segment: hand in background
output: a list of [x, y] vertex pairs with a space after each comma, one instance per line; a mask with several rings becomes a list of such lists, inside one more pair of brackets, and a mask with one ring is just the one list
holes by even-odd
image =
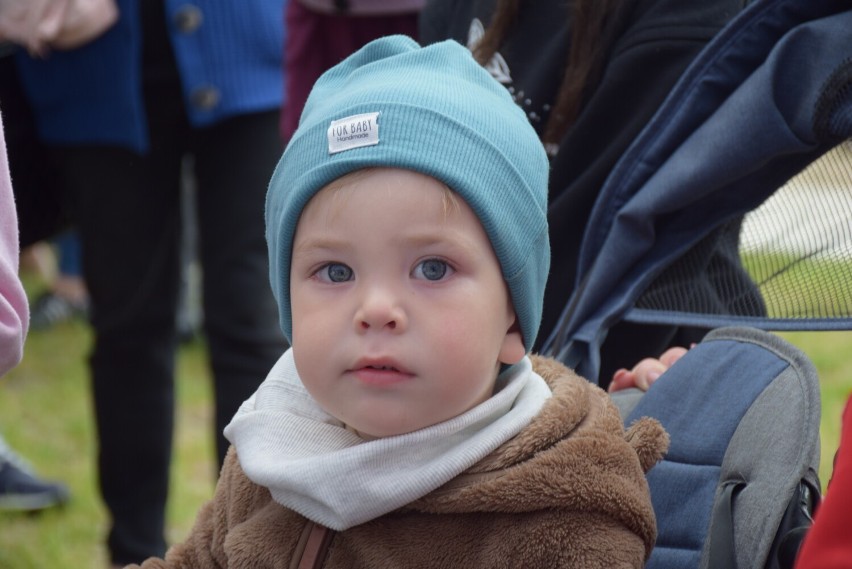
[[622, 368], [615, 372], [608, 389], [610, 393], [633, 387], [646, 391], [662, 374], [687, 352], [687, 348], [681, 347], [668, 348], [659, 358], [645, 358], [638, 363], [630, 370]]
[[24, 46], [33, 56], [45, 57], [51, 49], [74, 49], [98, 37], [113, 25], [118, 20], [118, 10], [114, 0], [0, 0], [0, 41], [10, 41]]

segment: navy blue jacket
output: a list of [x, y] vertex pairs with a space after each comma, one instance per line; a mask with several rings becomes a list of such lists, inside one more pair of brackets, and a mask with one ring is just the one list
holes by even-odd
[[[230, 116], [280, 108], [283, 96], [282, 56], [284, 36], [283, 15], [285, 0], [248, 0], [242, 1], [196, 0], [191, 4], [178, 0], [155, 0], [164, 2], [168, 32], [180, 75], [189, 121], [195, 127], [210, 125]], [[107, 33], [90, 43], [74, 50], [53, 52], [43, 60], [33, 59], [21, 50], [18, 65], [22, 80], [35, 111], [40, 134], [46, 142], [56, 144], [76, 144], [85, 143], [117, 145], [144, 152], [148, 144], [142, 89], [142, 30], [139, 0], [118, 0], [120, 19]]]

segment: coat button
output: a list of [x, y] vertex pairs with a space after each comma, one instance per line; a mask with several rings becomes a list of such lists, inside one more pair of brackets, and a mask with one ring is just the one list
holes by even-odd
[[202, 24], [203, 18], [203, 13], [198, 7], [190, 4], [186, 4], [179, 9], [175, 14], [174, 18], [174, 22], [178, 30], [183, 33], [188, 34], [193, 32]]
[[194, 89], [190, 96], [190, 100], [193, 106], [202, 110], [210, 110], [217, 106], [220, 101], [221, 95], [217, 88], [210, 86], [205, 86]]

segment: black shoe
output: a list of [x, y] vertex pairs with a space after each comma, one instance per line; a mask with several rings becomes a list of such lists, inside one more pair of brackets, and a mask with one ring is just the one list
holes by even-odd
[[34, 302], [30, 312], [30, 328], [33, 330], [44, 330], [49, 328], [58, 323], [78, 318], [85, 319], [88, 313], [88, 308], [87, 303], [75, 303], [52, 292], [47, 292], [43, 294]]
[[50, 482], [39, 479], [16, 454], [0, 442], [0, 511], [34, 512], [62, 505], [68, 501], [70, 496], [67, 488], [61, 483]]

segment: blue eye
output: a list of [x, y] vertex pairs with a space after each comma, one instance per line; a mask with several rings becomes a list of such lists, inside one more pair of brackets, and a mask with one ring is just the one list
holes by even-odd
[[418, 264], [413, 271], [415, 277], [419, 278], [423, 278], [430, 281], [438, 281], [442, 279], [452, 270], [446, 261], [439, 259], [427, 259]]
[[336, 263], [330, 263], [320, 269], [317, 274], [320, 280], [327, 282], [338, 283], [344, 282], [352, 280], [353, 272], [351, 268], [344, 264]]

